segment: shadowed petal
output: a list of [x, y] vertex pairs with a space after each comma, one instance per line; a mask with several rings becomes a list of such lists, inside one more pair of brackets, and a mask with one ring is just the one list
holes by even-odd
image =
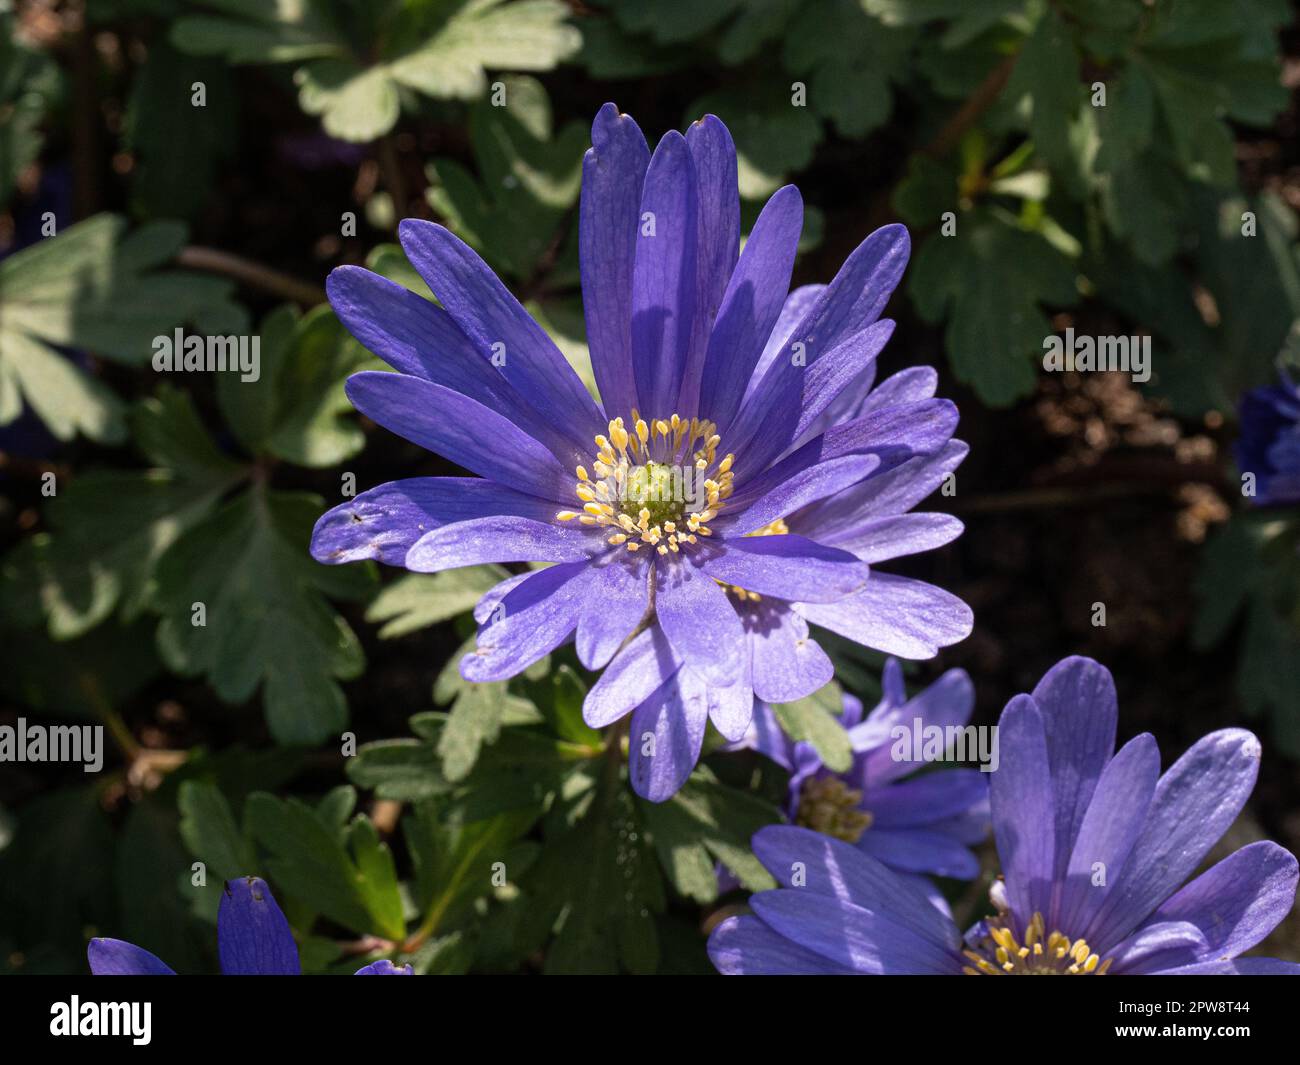
[[659, 143], [650, 161], [643, 188], [633, 279], [631, 336], [633, 367], [642, 415], [662, 418], [670, 415], [676, 403], [685, 366], [689, 359], [695, 327], [698, 240], [697, 189], [694, 166], [684, 137], [671, 131]]
[[635, 793], [651, 802], [662, 802], [674, 795], [689, 776], [698, 761], [708, 718], [707, 702], [703, 692], [687, 690], [670, 680], [664, 684], [634, 711], [629, 734], [629, 774]]
[[784, 186], [768, 200], [753, 227], [729, 282], [708, 343], [704, 378], [701, 384], [700, 415], [714, 421], [725, 442], [732, 419], [739, 407], [765, 341], [776, 324], [786, 298], [802, 224], [802, 199], [795, 186]]
[[608, 102], [599, 111], [592, 126], [592, 148], [584, 155], [579, 227], [581, 281], [585, 319], [593, 371], [608, 416], [627, 415], [637, 404], [631, 349], [632, 283], [643, 181], [651, 157], [646, 141], [635, 121]]
[[1291, 853], [1272, 841], [1260, 841], [1243, 847], [1190, 882], [1161, 905], [1151, 919], [1190, 921], [1204, 933], [1209, 954], [1221, 957], [1232, 957], [1256, 946], [1288, 915], [1295, 901], [1297, 881], [1297, 860]]
[[708, 941], [708, 953], [716, 969], [723, 975], [854, 975], [854, 970], [837, 965], [826, 958], [795, 943], [772, 930], [755, 916], [736, 916], [723, 921], [711, 934]]
[[562, 467], [551, 452], [502, 415], [455, 391], [408, 375], [369, 371], [351, 375], [346, 384], [347, 397], [361, 413], [398, 435], [480, 475], [524, 493], [560, 501], [567, 505], [574, 503], [573, 476]]
[[1001, 763], [990, 784], [990, 799], [995, 839], [1005, 881], [1006, 892], [1020, 933], [1034, 912], [1048, 913], [1053, 879], [1054, 825], [1051, 815], [1052, 788], [1042, 716], [1032, 696], [1015, 696], [1005, 708], [998, 722]]
[[404, 565], [409, 548], [429, 531], [450, 524], [499, 515], [512, 515], [537, 521], [553, 520], [557, 508], [554, 502], [527, 495], [481, 478], [427, 477], [395, 481], [375, 487], [329, 510], [316, 521], [311, 544], [312, 556], [321, 563], [336, 564], [372, 558], [390, 565]]
[[93, 974], [98, 976], [161, 975], [175, 975], [174, 971], [153, 954], [133, 944], [121, 940], [109, 938], [93, 938], [88, 942], [87, 953], [89, 966]]
[[298, 950], [288, 923], [265, 882], [254, 876], [227, 881], [218, 910], [218, 946], [222, 972], [226, 975], [298, 975], [300, 971]]
[[767, 702], [774, 703], [792, 702], [811, 694], [826, 685], [833, 678], [834, 666], [820, 646], [810, 638], [805, 620], [790, 611], [782, 611], [780, 619], [757, 627], [748, 633], [752, 659], [752, 681], [755, 696]]
[[1156, 788], [1144, 828], [1111, 892], [1087, 931], [1086, 937], [1098, 950], [1127, 936], [1181, 885], [1236, 818], [1254, 786], [1261, 754], [1258, 738], [1243, 729], [1228, 729], [1209, 734], [1193, 746], [1162, 776]]
[[582, 452], [588, 450], [593, 435], [605, 428], [598, 407], [560, 350], [476, 253], [446, 229], [432, 222], [407, 218], [399, 224], [399, 238], [410, 261], [465, 335], [542, 417], [567, 433]]

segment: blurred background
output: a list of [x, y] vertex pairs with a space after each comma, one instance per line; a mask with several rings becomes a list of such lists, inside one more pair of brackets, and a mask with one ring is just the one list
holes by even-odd
[[[0, 972], [83, 972], [86, 937], [107, 933], [148, 946], [181, 972], [214, 971], [214, 893], [195, 890], [195, 860], [212, 876], [268, 875], [300, 936], [305, 969], [351, 972], [353, 958], [397, 945], [423, 971], [704, 970], [702, 928], [744, 894], [720, 895], [708, 872], [775, 814], [783, 782], [745, 755], [710, 754], [718, 795], [657, 824], [628, 797], [594, 831], [619, 825], [619, 875], [637, 887], [632, 909], [596, 912], [572, 884], [584, 821], [548, 769], [522, 775], [504, 751], [530, 713], [577, 749], [594, 743], [573, 715], [588, 677], [559, 657], [507, 691], [477, 692], [453, 675], [471, 604], [499, 576], [486, 567], [434, 577], [315, 565], [305, 551], [313, 520], [347, 490], [450, 468], [351, 413], [341, 382], [372, 362], [323, 303], [331, 268], [356, 262], [419, 289], [394, 240], [400, 218], [440, 220], [482, 253], [589, 380], [575, 253], [580, 164], [596, 109], [612, 99], [654, 140], [710, 111], [728, 123], [739, 153], [744, 230], [775, 188], [797, 182], [809, 211], [794, 284], [825, 281], [873, 227], [903, 220], [913, 233], [913, 263], [886, 313], [900, 322], [881, 371], [933, 364], [971, 447], [952, 498], [930, 501], [967, 523], [959, 541], [904, 568], [961, 595], [976, 611], [974, 635], [908, 672], [913, 687], [956, 665], [973, 675], [982, 725], [1065, 654], [1091, 654], [1116, 674], [1122, 739], [1151, 730], [1167, 765], [1204, 732], [1241, 724], [1259, 733], [1266, 753], [1254, 797], [1216, 856], [1261, 837], [1300, 851], [1300, 570], [1295, 502], [1245, 497], [1234, 453], [1240, 397], [1297, 361], [1300, 29], [1285, 0], [214, 0], [0, 1], [0, 723], [101, 723], [109, 736], [104, 772], [88, 777], [78, 766], [0, 765]], [[198, 333], [261, 336], [262, 380], [154, 371], [152, 340], [180, 326]], [[1043, 339], [1072, 326], [1079, 335], [1150, 337], [1152, 378], [1042, 370]], [[872, 703], [881, 660], [835, 647], [839, 682]], [[1292, 915], [1263, 950], [1300, 961], [1300, 916]], [[475, 863], [499, 852], [520, 876], [492, 884]], [[206, 628], [189, 625], [194, 601], [210, 604]]]

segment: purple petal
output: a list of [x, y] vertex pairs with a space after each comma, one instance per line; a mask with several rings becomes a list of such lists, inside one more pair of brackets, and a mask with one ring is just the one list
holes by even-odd
[[1149, 925], [1106, 954], [1112, 963], [1110, 971], [1129, 975], [1150, 974], [1171, 968], [1194, 963], [1206, 953], [1208, 945], [1201, 931], [1193, 924], [1183, 921], [1167, 921]]
[[354, 975], [359, 976], [382, 976], [413, 975], [412, 965], [408, 964], [398, 967], [389, 959], [380, 959], [358, 970]]
[[730, 279], [737, 263], [740, 229], [740, 209], [737, 176], [737, 156], [729, 131], [717, 117], [709, 114], [691, 124], [686, 133], [686, 140], [697, 179], [698, 235], [697, 239], [696, 304], [694, 331], [675, 409], [683, 418], [697, 415], [708, 340]]
[[429, 531], [443, 526], [492, 516], [512, 515], [537, 521], [553, 520], [557, 508], [554, 502], [523, 494], [481, 478], [410, 478], [381, 485], [327, 511], [316, 523], [311, 542], [311, 553], [318, 562], [335, 564], [373, 558], [390, 565], [404, 565], [411, 546]]
[[649, 698], [660, 686], [677, 672], [680, 665], [661, 629], [655, 624], [638, 635], [616, 655], [586, 696], [583, 708], [584, 721], [592, 728], [602, 728], [619, 720]]
[[839, 538], [835, 546], [851, 552], [863, 562], [878, 563], [939, 548], [956, 539], [964, 530], [964, 524], [956, 518], [940, 513], [924, 512], [884, 518], [860, 526], [853, 535]]
[[753, 468], [762, 468], [810, 431], [821, 415], [874, 361], [894, 331], [893, 321], [881, 321], [847, 337], [834, 348], [802, 351], [803, 362], [787, 355], [792, 366], [778, 360], [739, 414], [726, 445]]
[[751, 916], [735, 916], [724, 920], [711, 934], [708, 941], [708, 954], [716, 969], [723, 975], [854, 975], [854, 970], [834, 964], [826, 958], [802, 947], [772, 930], [759, 919]]
[[729, 538], [725, 543], [725, 550], [702, 563], [701, 570], [716, 580], [787, 601], [810, 602], [825, 602], [853, 595], [869, 583], [870, 569], [846, 552], [825, 547], [805, 538], [791, 534]]
[[592, 671], [604, 667], [622, 644], [634, 631], [649, 607], [649, 560], [629, 556], [628, 552], [614, 551], [599, 563], [592, 574], [592, 595], [600, 600], [600, 608], [583, 613], [579, 618], [576, 637], [576, 651], [583, 666]]
[[730, 524], [724, 520], [714, 523], [729, 536], [747, 535], [807, 505], [845, 490], [871, 474], [881, 463], [876, 455], [849, 455], [808, 467], [777, 486], [751, 505]]
[[961, 842], [945, 832], [924, 828], [878, 829], [873, 826], [857, 842], [858, 849], [896, 870], [968, 880], [979, 876], [980, 866], [978, 858]]
[[881, 381], [866, 398], [859, 412], [861, 414], [891, 406], [917, 402], [934, 397], [938, 382], [937, 372], [930, 366], [917, 366], [907, 368]]
[[848, 843], [796, 826], [772, 825], [759, 830], [752, 839], [754, 853], [782, 887], [830, 898], [882, 913], [916, 937], [944, 950], [958, 949], [961, 936], [951, 922], [944, 920], [910, 878], [903, 878]]
[[476, 683], [504, 680], [517, 674], [567, 640], [572, 634], [583, 611], [599, 607], [599, 598], [591, 595], [593, 567], [588, 561], [557, 564], [531, 574], [506, 594], [495, 607], [490, 618], [479, 630], [476, 649], [462, 657], [460, 671], [463, 678]]
[[1210, 953], [1219, 957], [1233, 957], [1255, 946], [1287, 917], [1295, 901], [1297, 882], [1297, 859], [1289, 852], [1272, 841], [1261, 841], [1243, 847], [1189, 883], [1162, 904], [1152, 917], [1154, 921], [1187, 920], [1202, 930]]
[[[952, 949], [945, 949], [893, 920], [884, 911], [867, 909], [842, 900], [796, 889], [764, 892], [751, 897], [751, 906], [761, 920], [775, 931], [838, 964], [864, 974], [955, 974], [961, 971], [959, 956]], [[942, 915], [927, 903], [936, 925], [943, 921]]]
[[917, 456], [891, 468], [874, 474], [840, 495], [826, 499], [786, 519], [792, 531], [802, 532], [825, 543], [838, 545], [841, 539], [850, 539], [864, 526], [884, 518], [906, 513], [931, 494], [966, 457], [969, 447], [961, 441], [950, 440], [934, 454]]
[[642, 189], [650, 153], [643, 134], [630, 116], [620, 113], [612, 103], [606, 103], [598, 113], [592, 127], [592, 147], [584, 156], [579, 228], [581, 278], [587, 335], [595, 378], [604, 404], [611, 416], [630, 412], [637, 404], [631, 349], [632, 282]]
[[795, 329], [800, 325], [826, 288], [826, 284], [811, 284], [795, 288], [786, 296], [776, 322], [767, 340], [751, 375], [745, 394], [745, 399], [749, 398], [758, 387], [776, 357], [784, 351]]
[[87, 949], [88, 962], [92, 973], [97, 976], [140, 976], [175, 975], [174, 971], [153, 954], [133, 944], [121, 940], [109, 938], [94, 938], [89, 941]]
[[536, 323], [477, 254], [445, 228], [432, 222], [407, 218], [399, 224], [399, 238], [410, 261], [457, 324], [484, 357], [489, 360], [543, 419], [566, 432], [581, 451], [589, 450], [592, 437], [604, 429], [604, 420], [585, 386], [546, 332]]
[[779, 319], [786, 297], [802, 225], [802, 199], [795, 186], [784, 186], [768, 200], [753, 227], [728, 285], [708, 344], [705, 375], [701, 385], [700, 415], [714, 421], [725, 442], [732, 419], [739, 407], [764, 342]]
[[748, 633], [752, 659], [752, 680], [754, 695], [768, 703], [793, 702], [817, 691], [832, 680], [834, 672], [833, 664], [819, 645], [810, 638], [806, 622], [794, 613], [782, 609], [777, 616], [765, 610], [766, 623], [753, 625]]
[[693, 667], [705, 681], [724, 688], [741, 679], [744, 664], [742, 650], [746, 647], [741, 622], [726, 593], [703, 569], [683, 559], [673, 563], [656, 565], [656, 614], [658, 622], [679, 660]]
[[1101, 946], [1125, 938], [1182, 884], [1236, 818], [1254, 786], [1261, 755], [1259, 739], [1244, 729], [1227, 729], [1209, 734], [1200, 740], [1160, 778], [1144, 828], [1107, 899], [1085, 934], [1089, 941]]
[[1009, 702], [999, 720], [1000, 764], [990, 784], [990, 799], [994, 832], [1007, 893], [1015, 917], [1022, 927], [1037, 910], [1048, 914], [1053, 883], [1054, 825], [1052, 816], [1052, 778], [1049, 771], [1048, 751], [1042, 716], [1032, 696], [1018, 695]]
[[1082, 822], [1102, 770], [1114, 752], [1117, 704], [1113, 680], [1108, 670], [1091, 659], [1071, 655], [1050, 668], [1034, 689], [1033, 697], [1040, 710], [1047, 739], [1054, 794], [1056, 854], [1055, 871], [1057, 879], [1063, 877]]
[[265, 882], [254, 876], [227, 881], [220, 903], [218, 914], [218, 945], [221, 968], [224, 975], [300, 975], [298, 950], [288, 923]]
[[1057, 885], [1059, 904], [1054, 908], [1059, 916], [1053, 927], [1073, 929], [1087, 928], [1107, 897], [1109, 887], [1094, 884], [1094, 871], [1100, 862], [1106, 871], [1106, 885], [1114, 885], [1142, 829], [1160, 772], [1159, 751], [1151, 734], [1141, 734], [1125, 745], [1103, 770], [1074, 842], [1065, 877]]
[[862, 805], [873, 814], [872, 830], [931, 826], [986, 801], [989, 794], [989, 775], [973, 768], [946, 768], [882, 787], [867, 787]]
[[798, 602], [797, 611], [810, 621], [866, 646], [908, 659], [926, 659], [936, 655], [939, 649], [965, 639], [973, 628], [973, 616], [969, 606], [950, 593], [921, 581], [873, 571], [865, 586], [853, 595], [833, 603]]
[[432, 573], [447, 569], [493, 562], [575, 562], [587, 559], [604, 545], [583, 529], [518, 516], [495, 515], [452, 523], [428, 532], [413, 545], [405, 559], [405, 568], [417, 572]]
[[633, 367], [642, 415], [664, 418], [673, 411], [695, 333], [698, 226], [697, 187], [694, 166], [684, 137], [672, 130], [660, 142], [651, 159], [643, 187], [633, 280], [631, 337]]
[[357, 410], [394, 433], [484, 477], [521, 492], [576, 505], [573, 474], [565, 470], [551, 452], [502, 415], [465, 396], [446, 387], [403, 374], [369, 371], [351, 375], [346, 386], [348, 397]]
[[456, 325], [444, 309], [400, 285], [360, 267], [346, 266], [334, 269], [327, 280], [327, 290], [332, 307], [355, 338], [401, 373], [421, 378], [463, 394], [508, 419], [544, 445], [568, 467], [586, 458], [585, 452], [551, 422], [539, 416]]
[[863, 762], [863, 779], [866, 786], [875, 787], [889, 783], [907, 775], [925, 764], [914, 749], [912, 759], [895, 759], [893, 751], [894, 745], [893, 728], [901, 726], [914, 734], [918, 719], [921, 728], [934, 727], [944, 729], [967, 724], [974, 709], [974, 688], [967, 673], [959, 669], [949, 670], [910, 700], [906, 699], [902, 686], [901, 665], [892, 657], [887, 663], [882, 680], [886, 697], [866, 722], [850, 729], [849, 736], [855, 751], [866, 752]]
[[708, 707], [702, 691], [687, 692], [671, 678], [634, 711], [629, 734], [629, 774], [634, 792], [651, 802], [662, 802], [674, 795], [690, 775], [698, 761], [708, 718]]
[[759, 752], [787, 770], [794, 769], [794, 744], [781, 727], [770, 706], [760, 701], [755, 705], [751, 722], [742, 739], [735, 743], [734, 749], [751, 749]]

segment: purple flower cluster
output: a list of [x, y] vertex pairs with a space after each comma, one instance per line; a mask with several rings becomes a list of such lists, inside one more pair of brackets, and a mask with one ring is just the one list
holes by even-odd
[[[946, 768], [923, 772], [927, 761], [909, 740], [912, 735], [928, 729], [948, 730], [966, 726], [974, 707], [974, 689], [966, 672], [952, 669], [910, 700], [906, 696], [900, 662], [890, 657], [884, 668], [882, 701], [864, 718], [862, 702], [846, 693], [842, 717], [854, 754], [852, 766], [841, 774], [826, 768], [811, 743], [790, 741], [769, 706], [760, 703], [746, 737], [734, 748], [755, 748], [791, 772], [785, 813], [791, 822], [853, 844], [940, 900], [925, 875], [972, 879], [979, 874], [979, 861], [970, 848], [989, 835], [988, 774], [974, 768]], [[904, 751], [899, 735], [910, 737]]]
[[995, 913], [963, 934], [914, 884], [848, 843], [795, 826], [765, 827], [754, 836], [754, 851], [782, 887], [752, 897], [753, 915], [730, 918], [713, 931], [708, 950], [722, 973], [1137, 974], [1300, 974], [1300, 964], [1240, 955], [1259, 943], [1289, 912], [1296, 896], [1297, 861], [1288, 851], [1271, 842], [1252, 843], [1185, 883], [1237, 816], [1254, 786], [1262, 748], [1254, 735], [1241, 729], [1224, 729], [1202, 738], [1162, 775], [1155, 739], [1142, 733], [1115, 752], [1117, 705], [1111, 674], [1089, 658], [1067, 658], [1047, 673], [1032, 694], [1012, 698], [1000, 716], [1000, 765], [991, 782], [992, 821], [1003, 876], [991, 893]]
[[1242, 472], [1255, 476], [1255, 503], [1263, 505], [1283, 505], [1300, 503], [1300, 387], [1283, 370], [1280, 384], [1253, 389], [1244, 395], [1240, 409], [1240, 434], [1236, 450], [1237, 462]]
[[875, 362], [894, 326], [879, 316], [903, 272], [910, 244], [901, 225], [868, 235], [829, 284], [789, 289], [803, 218], [798, 189], [783, 187], [766, 203], [741, 251], [735, 150], [726, 127], [712, 115], [663, 138], [652, 154], [634, 120], [607, 104], [597, 116], [584, 166], [578, 237], [587, 334], [600, 401], [593, 399], [550, 338], [471, 249], [439, 225], [409, 219], [399, 227], [403, 249], [439, 301], [438, 305], [361, 268], [340, 267], [327, 282], [331, 304], [352, 333], [398, 372], [360, 372], [347, 383], [353, 406], [382, 426], [478, 475], [408, 479], [381, 485], [327, 512], [317, 524], [311, 547], [315, 559], [332, 564], [371, 558], [423, 573], [483, 563], [549, 563], [503, 581], [477, 605], [478, 647], [461, 662], [462, 675], [473, 682], [503, 681], [570, 640], [585, 668], [605, 671], [583, 707], [588, 724], [603, 728], [631, 714], [631, 778], [637, 793], [659, 802], [676, 792], [697, 761], [708, 721], [733, 742], [749, 728], [755, 698], [775, 703], [801, 698], [831, 680], [832, 664], [810, 633], [810, 623], [884, 652], [921, 659], [969, 635], [972, 612], [957, 597], [923, 582], [879, 572], [874, 565], [948, 543], [963, 527], [949, 515], [911, 512], [964, 458], [966, 445], [952, 439], [958, 411], [934, 395], [936, 375], [926, 367], [899, 372], [875, 386]]

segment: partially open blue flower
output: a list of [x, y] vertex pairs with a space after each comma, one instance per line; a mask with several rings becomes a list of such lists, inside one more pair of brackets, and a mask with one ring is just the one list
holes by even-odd
[[791, 822], [851, 843], [903, 875], [922, 874], [970, 880], [979, 874], [979, 861], [969, 847], [986, 839], [989, 829], [988, 776], [974, 768], [944, 768], [918, 774], [926, 763], [908, 742], [905, 759], [893, 757], [901, 750], [894, 730], [916, 731], [966, 726], [974, 707], [974, 691], [967, 673], [952, 669], [910, 700], [906, 696], [901, 665], [891, 657], [884, 668], [882, 700], [864, 720], [862, 702], [846, 693], [842, 719], [854, 751], [853, 766], [839, 775], [825, 767], [811, 743], [790, 741], [769, 706], [760, 703], [746, 737], [734, 747], [757, 749], [791, 772], [786, 813]]
[[[218, 912], [218, 945], [221, 968], [224, 975], [300, 975], [298, 950], [289, 925], [265, 881], [254, 876], [227, 881]], [[95, 938], [88, 943], [88, 962], [94, 975], [174, 975], [174, 971], [150, 952], [125, 941], [107, 938]], [[395, 967], [390, 961], [382, 960], [363, 967], [354, 975], [410, 975], [411, 966]]]
[[1115, 753], [1116, 701], [1110, 673], [1092, 660], [1068, 657], [1047, 673], [1032, 694], [1011, 699], [1000, 718], [1000, 765], [991, 782], [993, 828], [1004, 876], [991, 893], [996, 912], [963, 936], [915, 885], [848, 843], [795, 826], [765, 827], [754, 836], [754, 852], [783, 887], [751, 898], [754, 915], [729, 918], [713, 931], [708, 948], [715, 964], [724, 973], [1251, 974], [1300, 974], [1300, 966], [1270, 958], [1241, 958], [1283, 920], [1295, 901], [1298, 862], [1288, 851], [1270, 841], [1250, 844], [1184, 884], [1239, 813], [1255, 782], [1260, 755], [1259, 741], [1245, 730], [1227, 729], [1203, 737], [1162, 776], [1154, 738], [1142, 733]]
[[1256, 477], [1254, 503], [1265, 505], [1300, 504], [1300, 387], [1283, 371], [1281, 385], [1256, 388], [1246, 393], [1240, 407], [1240, 434], [1236, 449], [1237, 461], [1242, 473], [1251, 473]]
[[900, 373], [868, 396], [877, 357], [894, 325], [878, 318], [906, 263], [910, 241], [900, 225], [868, 235], [829, 284], [788, 291], [802, 220], [802, 199], [792, 185], [773, 194], [740, 251], [735, 151], [725, 126], [713, 115], [664, 137], [652, 155], [634, 120], [607, 104], [597, 115], [584, 164], [579, 236], [586, 331], [601, 402], [593, 400], [553, 342], [474, 252], [440, 225], [407, 219], [398, 230], [406, 254], [441, 303], [440, 307], [364, 269], [340, 267], [328, 279], [329, 300], [352, 333], [399, 372], [356, 374], [347, 385], [354, 406], [381, 425], [479, 475], [385, 483], [329, 511], [316, 525], [311, 552], [327, 564], [371, 558], [424, 573], [487, 562], [543, 562], [549, 567], [509, 578], [479, 602], [477, 648], [460, 663], [463, 677], [478, 682], [505, 680], [571, 639], [584, 666], [600, 670], [636, 635], [584, 708], [588, 722], [599, 728], [635, 710], [632, 779], [640, 794], [659, 801], [675, 791], [697, 760], [707, 719], [731, 740], [745, 733], [755, 696], [772, 700], [796, 698], [825, 684], [831, 664], [807, 632], [809, 620], [896, 654], [924, 657], [970, 633], [970, 610], [958, 599], [925, 583], [872, 573], [871, 563], [935, 546], [961, 531], [952, 518], [904, 513], [935, 486], [934, 471], [960, 461], [954, 405], [933, 398], [933, 372]]

